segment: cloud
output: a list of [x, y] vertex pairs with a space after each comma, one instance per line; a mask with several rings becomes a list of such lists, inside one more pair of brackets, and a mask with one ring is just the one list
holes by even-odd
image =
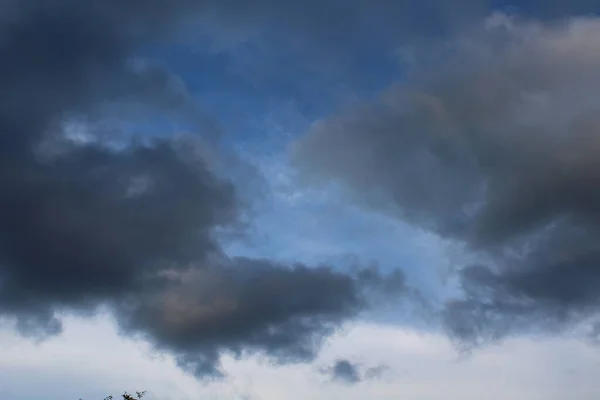
[[369, 367], [364, 373], [364, 379], [369, 380], [382, 378], [386, 372], [390, 370], [390, 367], [386, 365], [377, 365], [379, 366]]
[[598, 162], [600, 48], [596, 39], [600, 34], [600, 20], [594, 17], [582, 17], [549, 24], [494, 14], [477, 29], [418, 54], [407, 79], [386, 91], [376, 103], [366, 104], [320, 122], [292, 148], [295, 161], [305, 182], [340, 182], [354, 200], [433, 231], [449, 240], [464, 244], [469, 258], [474, 261], [458, 271], [466, 297], [448, 302], [443, 314], [452, 334], [469, 344], [519, 331], [563, 329], [573, 322], [592, 317], [600, 311], [600, 300], [598, 192], [600, 166]]
[[391, 294], [390, 289], [401, 295], [406, 291], [403, 281], [381, 274], [373, 268], [352, 273], [337, 272], [328, 267], [310, 268], [300, 264], [289, 266], [266, 260], [235, 258], [222, 261], [213, 266], [194, 267], [187, 271], [165, 271], [166, 281], [159, 283], [165, 287], [157, 291], [153, 285], [149, 292], [126, 299], [118, 313], [122, 328], [129, 332], [140, 333], [158, 346], [175, 354], [180, 365], [198, 375], [220, 375], [218, 368], [220, 355], [223, 350], [239, 357], [247, 352], [265, 353], [277, 361], [284, 364], [314, 359], [323, 339], [333, 332], [345, 319], [352, 317], [371, 304], [371, 291]]
[[353, 384], [358, 383], [361, 379], [358, 370], [358, 366], [349, 361], [344, 359], [336, 361], [334, 365], [329, 369], [333, 379], [347, 383]]
[[361, 364], [352, 362], [347, 359], [338, 359], [333, 364], [333, 365], [327, 368], [321, 369], [321, 373], [330, 376], [331, 380], [348, 384], [356, 384], [361, 382], [380, 378], [385, 371], [389, 369], [389, 367], [385, 365], [381, 365], [364, 369]]
[[[314, 356], [321, 339], [345, 320], [369, 305], [371, 294], [397, 295], [405, 290], [401, 274], [383, 275], [372, 267], [342, 273], [326, 267], [312, 269], [303, 265], [284, 265], [261, 259], [231, 258], [222, 253], [219, 233], [237, 228], [247, 210], [234, 185], [217, 173], [217, 149], [206, 151], [197, 138], [179, 137], [146, 138], [112, 134], [122, 119], [162, 115], [182, 117], [209, 134], [215, 129], [179, 81], [160, 66], [135, 61], [135, 49], [165, 33], [183, 18], [203, 10], [201, 1], [108, 1], [100, 3], [73, 1], [49, 1], [3, 2], [0, 57], [7, 61], [0, 66], [0, 218], [0, 318], [12, 320], [22, 334], [41, 337], [61, 332], [61, 315], [75, 312], [89, 314], [104, 306], [112, 311], [123, 333], [142, 336], [158, 349], [174, 352], [179, 363], [199, 375], [217, 374], [220, 352], [264, 352], [282, 362], [307, 360]], [[98, 116], [105, 116], [108, 126], [98, 123]]]
[[[156, 269], [163, 260], [198, 258], [215, 246], [209, 229], [234, 220], [237, 206], [233, 188], [213, 175], [209, 167], [185, 150], [186, 146], [169, 140], [160, 140], [150, 143], [128, 144], [118, 150], [105, 145], [102, 140], [75, 141], [66, 138], [61, 129], [71, 116], [95, 112], [106, 103], [128, 99], [142, 106], [163, 108], [179, 95], [169, 87], [162, 73], [147, 68], [137, 71], [128, 67], [129, 51], [150, 24], [166, 25], [170, 20], [168, 9], [158, 1], [136, 10], [133, 2], [120, 6], [115, 2], [105, 2], [101, 8], [78, 2], [62, 2], [60, 6], [50, 1], [6, 2], [3, 15], [1, 57], [9, 61], [0, 66], [1, 84], [5, 89], [0, 96], [0, 166], [2, 173], [0, 224], [1, 251], [0, 294], [3, 313], [19, 315], [18, 326], [24, 331], [45, 326], [53, 332], [61, 329], [50, 308], [57, 304], [87, 308], [104, 298], [130, 289], [141, 276]], [[184, 95], [179, 104], [190, 104]], [[136, 33], [127, 29], [139, 24]]]

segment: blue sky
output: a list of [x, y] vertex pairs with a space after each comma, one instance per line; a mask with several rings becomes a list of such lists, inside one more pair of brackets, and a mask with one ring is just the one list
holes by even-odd
[[[595, 375], [600, 361], [597, 345], [600, 300], [598, 196], [600, 136], [600, 8], [591, 1], [389, 0], [223, 1], [164, 0], [91, 2], [10, 0], [0, 12], [0, 58], [11, 61], [0, 67], [0, 131], [0, 233], [0, 398], [19, 400], [100, 399], [109, 394], [146, 389], [150, 400], [409, 399], [594, 399], [600, 391]], [[353, 371], [338, 374], [334, 365], [344, 365]]]
[[[377, 48], [370, 43], [351, 49], [351, 65], [315, 66], [319, 61], [287, 50], [283, 43], [242, 42], [231, 49], [215, 50], [208, 39], [188, 39], [182, 45], [170, 44], [150, 48], [143, 52], [143, 57], [160, 60], [171, 72], [182, 79], [190, 92], [194, 94], [204, 109], [217, 119], [224, 134], [223, 141], [259, 169], [269, 188], [258, 206], [260, 210], [254, 224], [258, 234], [252, 236], [251, 243], [235, 245], [245, 254], [280, 258], [287, 261], [318, 262], [341, 257], [356, 256], [391, 266], [418, 264], [413, 244], [403, 247], [403, 241], [419, 241], [420, 232], [405, 224], [344, 202], [342, 195], [300, 188], [294, 181], [294, 170], [289, 166], [288, 147], [309, 129], [312, 124], [348, 103], [371, 98], [401, 77], [403, 67], [401, 58], [393, 48]], [[427, 269], [414, 267], [410, 274], [427, 286]], [[335, 59], [331, 63], [343, 62]]]

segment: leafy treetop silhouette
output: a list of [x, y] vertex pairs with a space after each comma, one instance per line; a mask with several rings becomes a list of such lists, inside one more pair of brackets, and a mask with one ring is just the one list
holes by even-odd
[[[124, 392], [121, 396], [123, 400], [138, 400], [142, 399], [145, 395], [147, 391], [136, 391], [134, 396], [128, 393], [129, 392]], [[115, 398], [111, 395], [110, 395], [103, 400], [112, 400]], [[82, 400], [81, 398], [78, 400]]]

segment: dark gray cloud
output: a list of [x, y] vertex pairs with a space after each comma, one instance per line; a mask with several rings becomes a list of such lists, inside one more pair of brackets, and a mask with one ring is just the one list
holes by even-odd
[[[304, 361], [314, 357], [322, 339], [330, 333], [345, 319], [355, 315], [370, 304], [369, 290], [380, 287], [389, 278], [372, 268], [355, 273], [340, 273], [328, 267], [309, 268], [303, 265], [284, 265], [265, 260], [235, 258], [216, 261], [217, 265], [180, 271], [164, 271], [163, 280], [156, 283], [164, 289], [151, 291], [127, 300], [120, 309], [121, 324], [127, 331], [140, 332], [152, 341], [176, 354], [179, 363], [199, 374], [218, 374], [218, 358], [220, 349], [241, 356], [245, 351], [256, 352], [264, 351], [281, 363]], [[400, 294], [405, 290], [403, 283], [398, 280], [394, 289]]]
[[378, 379], [389, 367], [381, 365], [364, 369], [360, 364], [352, 362], [346, 359], [339, 359], [331, 366], [321, 370], [322, 373], [329, 376], [334, 381], [350, 384], [356, 384], [366, 380]]
[[354, 364], [347, 360], [338, 360], [331, 368], [331, 372], [332, 378], [336, 380], [341, 381], [352, 384], [357, 383], [361, 380], [358, 370], [358, 366]]
[[[69, 304], [89, 308], [102, 298], [127, 290], [143, 275], [156, 269], [164, 260], [195, 259], [215, 247], [210, 232], [213, 227], [234, 220], [237, 209], [233, 188], [213, 175], [208, 165], [191, 154], [182, 143], [166, 140], [125, 144], [118, 149], [105, 145], [103, 140], [73, 141], [62, 135], [71, 117], [95, 112], [112, 101], [127, 101], [154, 108], [184, 109], [191, 104], [187, 97], [169, 86], [163, 72], [153, 68], [137, 69], [129, 67], [128, 56], [132, 47], [151, 26], [169, 22], [169, 11], [156, 2], [156, 9], [149, 4], [136, 11], [133, 3], [107, 2], [100, 8], [85, 2], [4, 2], [2, 31], [0, 82], [4, 89], [0, 95], [0, 181], [2, 186], [0, 220], [0, 288], [1, 308], [5, 313], [18, 315], [20, 328], [47, 325], [52, 332], [59, 328], [51, 309], [55, 305]], [[140, 29], [129, 31], [136, 24]]]
[[452, 333], [467, 343], [475, 343], [516, 331], [557, 330], [600, 312], [599, 219], [599, 114], [600, 20], [593, 17], [572, 19], [556, 23], [527, 22], [497, 14], [487, 19], [481, 27], [414, 56], [414, 66], [404, 82], [385, 92], [376, 104], [367, 104], [321, 122], [294, 146], [294, 154], [304, 179], [310, 182], [341, 182], [354, 199], [466, 245], [466, 257], [474, 261], [458, 271], [466, 296], [448, 303], [443, 313]]
[[282, 265], [266, 260], [229, 258], [222, 253], [217, 236], [224, 230], [236, 228], [246, 210], [234, 185], [216, 174], [217, 167], [205, 156], [218, 157], [217, 152], [198, 145], [198, 138], [172, 137], [153, 139], [119, 135], [119, 121], [124, 118], [182, 117], [203, 133], [216, 129], [177, 79], [159, 66], [135, 61], [136, 48], [160, 37], [181, 20], [205, 11], [208, 3], [191, 1], [78, 1], [4, 1], [0, 13], [0, 140], [0, 318], [11, 318], [22, 333], [39, 336], [61, 332], [59, 312], [94, 312], [100, 305], [111, 308], [124, 333], [145, 337], [159, 349], [175, 352], [181, 364], [199, 374], [217, 374], [219, 352], [263, 351], [282, 362], [311, 359], [324, 335], [369, 304], [370, 293], [396, 294], [404, 290], [401, 274], [383, 275], [371, 267], [342, 273], [325, 267], [312, 269], [301, 265]]

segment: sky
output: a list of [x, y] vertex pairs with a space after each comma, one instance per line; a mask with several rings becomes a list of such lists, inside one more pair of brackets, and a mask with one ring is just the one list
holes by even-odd
[[600, 161], [600, 5], [588, 0], [349, 0], [219, 0], [4, 0], [0, 5], [0, 375], [0, 398], [15, 400], [98, 399], [146, 389], [148, 400], [445, 399], [597, 399], [600, 362]]

